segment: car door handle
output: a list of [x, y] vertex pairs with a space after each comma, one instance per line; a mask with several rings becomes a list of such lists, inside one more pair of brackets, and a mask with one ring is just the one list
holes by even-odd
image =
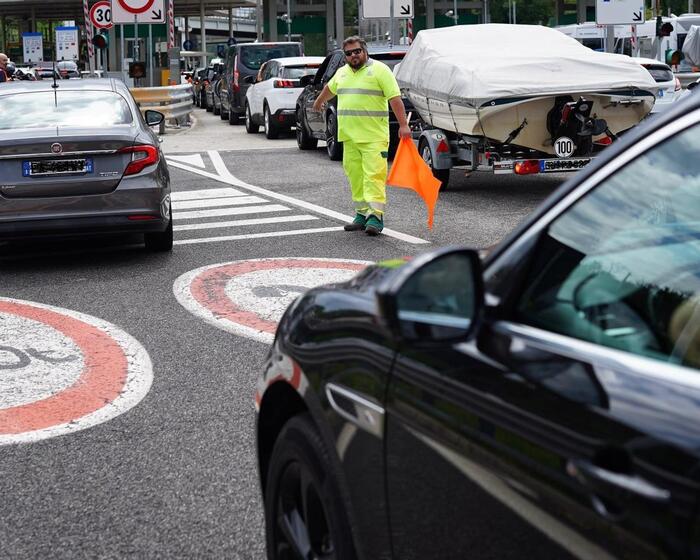
[[604, 469], [584, 460], [570, 460], [567, 464], [567, 472], [594, 493], [604, 488], [621, 491], [629, 495], [657, 503], [666, 503], [670, 501], [671, 492], [665, 489], [657, 487], [648, 481], [636, 475], [619, 473]]

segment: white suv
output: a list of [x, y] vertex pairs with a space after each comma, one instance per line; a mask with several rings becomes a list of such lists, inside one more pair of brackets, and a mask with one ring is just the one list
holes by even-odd
[[658, 60], [646, 58], [635, 58], [652, 76], [656, 82], [659, 88], [657, 94], [655, 103], [653, 108], [651, 114], [659, 113], [668, 110], [682, 95], [681, 83], [674, 75], [670, 67], [666, 64]]
[[296, 101], [303, 88], [300, 84], [300, 79], [307, 75], [314, 75], [323, 61], [324, 57], [307, 56], [272, 59], [268, 61], [261, 67], [257, 77], [251, 76], [245, 79], [252, 85], [247, 89], [245, 104], [245, 117], [246, 129], [248, 133], [257, 133], [260, 126], [264, 126], [266, 137], [270, 139], [277, 138], [281, 129], [289, 129], [296, 124]]

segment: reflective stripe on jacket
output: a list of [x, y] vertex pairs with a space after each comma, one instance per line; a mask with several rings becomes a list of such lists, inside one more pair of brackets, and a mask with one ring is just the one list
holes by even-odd
[[338, 96], [338, 141], [349, 141], [357, 143], [388, 141], [389, 137], [388, 100], [401, 95], [399, 87], [389, 67], [378, 61], [368, 59], [367, 63], [356, 72], [348, 65], [342, 66], [328, 83], [329, 90]]

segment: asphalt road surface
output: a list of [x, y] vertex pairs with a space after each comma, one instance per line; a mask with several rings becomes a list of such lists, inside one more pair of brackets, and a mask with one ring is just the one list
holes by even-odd
[[[411, 190], [390, 189], [386, 224], [393, 232], [376, 238], [342, 231], [342, 217], [353, 215], [341, 164], [329, 161], [323, 149], [300, 153], [291, 134], [275, 142], [246, 135], [243, 127], [233, 127], [198, 109], [195, 129], [167, 137], [163, 145], [170, 161], [176, 229], [173, 254], [148, 254], [136, 239], [63, 241], [0, 246], [0, 479], [2, 502], [0, 521], [0, 558], [165, 557], [264, 558], [263, 520], [256, 468], [253, 394], [267, 344], [225, 328], [218, 310], [197, 312], [197, 290], [189, 287], [204, 267], [236, 261], [294, 257], [310, 263], [303, 275], [283, 270], [250, 277], [232, 290], [250, 295], [246, 313], [272, 320], [296, 291], [335, 277], [317, 266], [319, 259], [375, 260], [416, 254], [447, 243], [486, 247], [500, 240], [561, 182], [561, 177], [496, 177], [480, 174], [467, 178], [454, 170], [451, 189], [440, 195], [433, 230], [427, 230], [424, 205]], [[95, 412], [80, 411], [63, 396], [80, 389], [95, 403]], [[216, 297], [232, 297], [228, 287]]]

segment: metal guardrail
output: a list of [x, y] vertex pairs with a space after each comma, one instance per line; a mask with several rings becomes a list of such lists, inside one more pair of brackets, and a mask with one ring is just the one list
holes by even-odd
[[683, 89], [687, 88], [688, 85], [693, 82], [700, 78], [700, 72], [678, 72], [674, 74], [679, 80]]
[[143, 114], [147, 110], [157, 110], [164, 114], [165, 119], [160, 125], [159, 134], [165, 133], [165, 120], [174, 121], [178, 125], [189, 123], [189, 118], [193, 108], [193, 89], [191, 84], [184, 84], [175, 86], [132, 88], [130, 90]]

